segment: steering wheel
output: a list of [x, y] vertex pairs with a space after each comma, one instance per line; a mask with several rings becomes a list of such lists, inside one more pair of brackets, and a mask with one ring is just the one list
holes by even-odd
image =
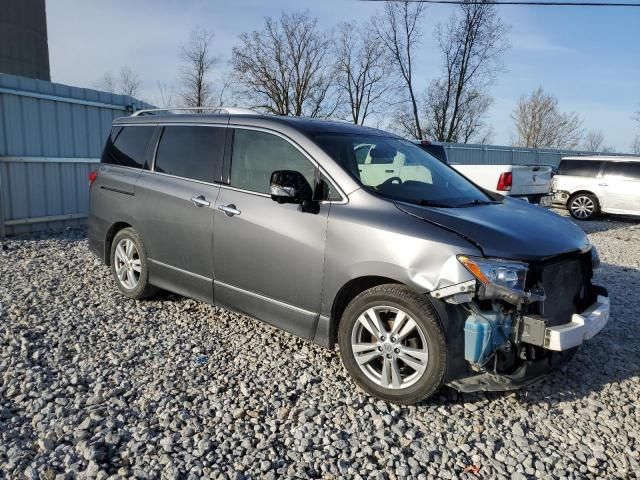
[[388, 178], [382, 184], [378, 185], [378, 188], [388, 186], [386, 185], [394, 184], [401, 185], [403, 182], [401, 178], [397, 176], [396, 176]]

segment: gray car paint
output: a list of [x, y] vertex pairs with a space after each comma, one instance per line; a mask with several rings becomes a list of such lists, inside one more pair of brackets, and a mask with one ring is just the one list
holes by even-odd
[[[134, 207], [134, 227], [144, 241], [148, 257], [149, 275], [155, 285], [161, 288], [207, 302], [213, 302], [213, 275], [214, 271], [213, 252], [214, 217], [213, 209], [220, 190], [219, 186], [152, 172], [143, 171], [137, 180]], [[191, 198], [199, 196], [210, 202], [209, 206], [197, 207], [191, 202]]]
[[590, 248], [590, 242], [582, 229], [571, 222], [543, 208], [521, 200], [505, 198], [501, 203], [454, 208], [429, 208], [403, 203], [397, 203], [399, 209], [423, 219], [431, 223], [456, 232], [468, 238], [479, 246], [485, 256], [526, 261], [540, 261], [553, 256], [570, 252], [584, 251]]
[[[249, 127], [270, 131], [286, 138], [317, 164], [343, 196], [340, 201], [323, 203], [318, 214], [302, 212], [299, 206], [273, 202], [268, 196], [239, 191], [228, 186], [203, 183], [103, 164], [91, 192], [90, 247], [108, 262], [108, 244], [105, 240], [118, 222], [125, 222], [140, 232], [150, 258], [150, 282], [173, 291], [246, 313], [326, 346], [332, 346], [335, 340], [333, 328], [338, 319], [332, 317], [334, 302], [341, 291], [352, 282], [365, 277], [382, 277], [403, 283], [422, 293], [473, 279], [455, 258], [459, 254], [522, 258], [540, 258], [588, 245], [586, 236], [569, 222], [514, 201], [506, 201], [500, 206], [480, 206], [446, 210], [395, 203], [364, 190], [349, 174], [310, 139], [308, 128], [321, 124], [323, 128], [381, 135], [392, 135], [376, 130], [337, 122], [311, 123], [307, 120], [265, 116], [169, 115], [160, 117], [125, 117], [114, 124], [228, 124], [236, 128]], [[211, 199], [210, 207], [196, 207], [188, 201], [196, 192]], [[232, 203], [242, 214], [228, 217], [217, 208]], [[104, 189], [124, 185], [125, 194]]]
[[329, 205], [324, 203], [317, 214], [303, 212], [297, 204], [276, 204], [269, 196], [222, 187], [217, 206], [232, 205], [239, 210], [240, 214], [229, 216], [217, 209], [215, 213], [214, 250], [215, 280], [214, 298], [217, 304], [235, 309], [264, 320], [305, 338], [314, 338], [321, 298], [326, 230]]

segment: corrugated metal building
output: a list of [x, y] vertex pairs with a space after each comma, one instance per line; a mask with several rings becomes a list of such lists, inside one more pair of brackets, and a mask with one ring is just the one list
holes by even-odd
[[149, 105], [130, 97], [0, 73], [0, 236], [62, 227], [84, 221], [88, 207], [88, 174], [98, 160], [113, 119]]

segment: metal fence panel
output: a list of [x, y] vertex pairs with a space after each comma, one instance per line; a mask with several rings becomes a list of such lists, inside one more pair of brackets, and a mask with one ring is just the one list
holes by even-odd
[[448, 143], [444, 145], [450, 163], [455, 164], [504, 164], [527, 165], [543, 165], [558, 166], [562, 157], [573, 155], [598, 155], [598, 152], [564, 150], [538, 149], [505, 146], [465, 144]]
[[134, 109], [152, 107], [145, 103], [130, 97], [0, 73], [0, 235], [21, 233], [63, 226], [81, 222], [87, 213], [89, 196], [87, 175], [99, 158], [113, 119], [127, 114]]

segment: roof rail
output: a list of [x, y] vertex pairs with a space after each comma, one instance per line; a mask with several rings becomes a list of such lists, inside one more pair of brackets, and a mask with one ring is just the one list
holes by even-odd
[[139, 110], [133, 113], [131, 116], [137, 116], [153, 114], [157, 112], [167, 112], [180, 111], [191, 112], [195, 110], [205, 111], [212, 114], [228, 114], [251, 115], [258, 115], [259, 113], [251, 109], [239, 107], [177, 107], [175, 108], [168, 108], [146, 109]]

